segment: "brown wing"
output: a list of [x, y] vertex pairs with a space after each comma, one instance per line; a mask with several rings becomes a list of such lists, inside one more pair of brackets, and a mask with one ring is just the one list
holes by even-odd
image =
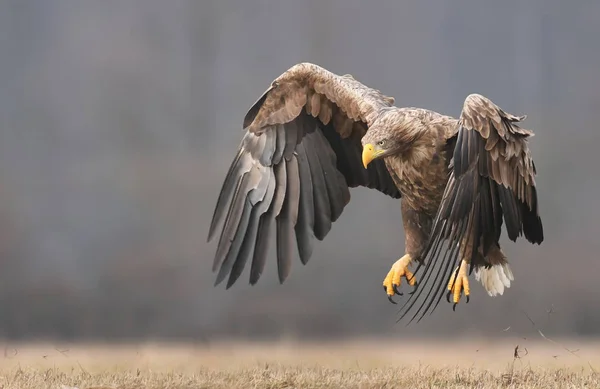
[[394, 198], [399, 198], [400, 194], [382, 161], [375, 161], [366, 170], [362, 165], [360, 140], [379, 109], [391, 106], [393, 99], [367, 87], [349, 76], [338, 76], [316, 65], [303, 63], [296, 65], [281, 75], [251, 108], [244, 119], [245, 134], [236, 156], [230, 167], [221, 189], [209, 231], [209, 241], [213, 237], [218, 225], [224, 221], [213, 265], [213, 271], [219, 269], [216, 285], [229, 275], [227, 289], [238, 279], [247, 261], [251, 260], [250, 283], [255, 284], [263, 271], [271, 230], [275, 222], [277, 257], [279, 279], [282, 283], [289, 273], [296, 244], [303, 264], [308, 261], [312, 253], [314, 239], [323, 240], [350, 200], [349, 187], [363, 186], [375, 189]]
[[[478, 94], [472, 94], [466, 98], [458, 124], [458, 130], [448, 141], [453, 150], [450, 176], [432, 228], [430, 240], [423, 254], [426, 264], [422, 275], [424, 283], [434, 282], [413, 318], [422, 312], [421, 317], [434, 305], [432, 311], [440, 300], [451, 272], [455, 269], [459, 258], [458, 244], [475, 247], [486, 255], [491, 246], [499, 240], [504, 219], [509, 239], [514, 241], [523, 234], [529, 242], [540, 244], [543, 240], [543, 226], [539, 215], [535, 178], [536, 170], [527, 143], [533, 132], [519, 127], [517, 123], [524, 120], [525, 116], [517, 117], [505, 112], [490, 100]], [[404, 316], [419, 297], [422, 288], [407, 301]], [[474, 257], [476, 249], [465, 254]], [[443, 243], [447, 243], [446, 251], [442, 251]], [[471, 272], [475, 261], [471, 260]]]

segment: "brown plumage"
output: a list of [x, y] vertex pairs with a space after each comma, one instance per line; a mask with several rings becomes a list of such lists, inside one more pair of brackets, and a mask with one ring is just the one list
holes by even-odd
[[[213, 266], [219, 284], [228, 276], [227, 289], [237, 280], [250, 259], [250, 284], [256, 284], [263, 270], [271, 232], [275, 235], [279, 279], [282, 283], [289, 274], [296, 245], [303, 264], [311, 258], [314, 239], [323, 240], [350, 200], [349, 188], [363, 185], [402, 201], [401, 209], [405, 233], [406, 255], [393, 266], [383, 285], [389, 297], [398, 293], [400, 276], [405, 275], [412, 286], [416, 278], [406, 269], [409, 263], [416, 261], [423, 278], [417, 291], [406, 302], [403, 316], [414, 306], [421, 315], [437, 305], [443, 293], [444, 283], [451, 279], [449, 287], [457, 303], [462, 289], [454, 286], [452, 271], [460, 258], [469, 264], [490, 295], [501, 294], [513, 278], [498, 243], [504, 218], [509, 238], [514, 241], [522, 234], [532, 243], [542, 243], [543, 229], [538, 213], [534, 166], [526, 141], [533, 133], [516, 125], [525, 118], [508, 114], [485, 97], [473, 94], [466, 98], [459, 120], [422, 108], [398, 108], [393, 106], [394, 99], [362, 84], [349, 75], [339, 76], [313, 64], [303, 63], [294, 66], [279, 76], [250, 109], [244, 119], [245, 135], [223, 184], [210, 227], [209, 240], [213, 237], [219, 224], [223, 224]], [[465, 277], [463, 288], [468, 298], [468, 284]]]

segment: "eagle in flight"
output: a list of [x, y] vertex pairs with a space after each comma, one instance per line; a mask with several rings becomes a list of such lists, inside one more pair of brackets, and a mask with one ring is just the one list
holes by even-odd
[[227, 288], [234, 284], [250, 260], [250, 284], [254, 285], [263, 273], [271, 232], [276, 234], [276, 254], [279, 280], [281, 284], [289, 275], [296, 245], [301, 263], [306, 264], [311, 257], [314, 239], [323, 240], [350, 200], [349, 188], [361, 186], [375, 189], [392, 198], [399, 199], [405, 236], [405, 254], [393, 264], [382, 282], [387, 297], [394, 304], [403, 276], [412, 289], [402, 308], [400, 320], [413, 309], [412, 320], [434, 310], [445, 293], [454, 310], [463, 293], [468, 303], [470, 292], [468, 276], [473, 272], [490, 296], [502, 295], [514, 277], [499, 243], [503, 222], [510, 240], [514, 241], [523, 234], [530, 243], [542, 244], [543, 228], [539, 214], [535, 179], [536, 169], [527, 144], [533, 132], [517, 125], [526, 117], [509, 114], [483, 95], [467, 95], [459, 119], [422, 108], [396, 108], [393, 98], [363, 84], [350, 75], [337, 75], [315, 64], [300, 62], [281, 74], [249, 110], [243, 121], [245, 132], [237, 153], [224, 180], [214, 212], [208, 236], [209, 241], [214, 237], [219, 225], [223, 223], [212, 269], [218, 272], [215, 286], [228, 277]]

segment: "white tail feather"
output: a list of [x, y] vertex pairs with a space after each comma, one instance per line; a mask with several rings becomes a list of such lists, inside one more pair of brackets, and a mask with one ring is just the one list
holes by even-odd
[[514, 279], [513, 274], [507, 262], [495, 265], [489, 268], [481, 267], [474, 270], [476, 280], [481, 282], [482, 285], [490, 296], [502, 295], [504, 291], [504, 288], [509, 288], [511, 283]]

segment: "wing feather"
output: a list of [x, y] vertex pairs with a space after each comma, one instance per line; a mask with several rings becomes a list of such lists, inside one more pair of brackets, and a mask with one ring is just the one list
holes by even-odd
[[250, 284], [253, 285], [258, 281], [264, 269], [269, 243], [270, 233], [271, 227], [274, 223], [274, 219], [279, 213], [285, 197], [285, 192], [287, 185], [287, 179], [285, 166], [285, 162], [280, 161], [277, 165], [274, 166], [275, 188], [274, 197], [268, 211], [261, 217], [257, 234], [257, 240], [252, 263], [251, 265]]
[[329, 200], [331, 222], [335, 222], [341, 214], [344, 208], [348, 203], [350, 199], [350, 195], [346, 181], [343, 175], [337, 170], [336, 166], [337, 162], [336, 155], [327, 142], [321, 131], [316, 131], [313, 136], [315, 137], [315, 151], [323, 172]]
[[298, 248], [300, 258], [303, 264], [306, 264], [312, 255], [315, 224], [315, 208], [313, 194], [313, 186], [311, 173], [307, 154], [305, 148], [309, 145], [305, 142], [301, 142], [297, 148], [297, 153], [300, 181], [300, 201], [298, 219], [295, 229]]
[[289, 274], [292, 262], [293, 253], [294, 230], [297, 221], [299, 200], [300, 200], [300, 186], [298, 170], [298, 162], [296, 156], [293, 154], [289, 161], [285, 162], [286, 166], [287, 182], [286, 194], [281, 211], [276, 219], [277, 223], [277, 258], [279, 281], [283, 282]]
[[[504, 220], [509, 239], [514, 241], [523, 234], [529, 242], [539, 244], [543, 241], [543, 228], [538, 209], [537, 191], [535, 184], [535, 168], [527, 142], [534, 132], [519, 127], [517, 123], [523, 120], [525, 116], [518, 117], [505, 112], [490, 100], [480, 95], [472, 94], [466, 98], [458, 124], [458, 131], [447, 140], [455, 143], [452, 159], [450, 176], [435, 218], [428, 243], [423, 253], [424, 267], [420, 265], [416, 272], [423, 268], [423, 280], [421, 288], [429, 282], [431, 273], [436, 272], [430, 292], [422, 298], [420, 304], [415, 303], [422, 295], [419, 291], [411, 296], [401, 309], [400, 321], [415, 305], [417, 310], [411, 320], [418, 316], [420, 320], [428, 311], [432, 313], [438, 303], [431, 308], [434, 300], [439, 301], [445, 288], [444, 284], [456, 267], [461, 255], [471, 260], [471, 271], [474, 257], [480, 252], [485, 256], [492, 245], [499, 240]], [[440, 247], [447, 246], [445, 252]]]
[[263, 168], [265, 171], [260, 173], [269, 176], [262, 180], [259, 187], [255, 190], [262, 194], [263, 198], [253, 207], [250, 215], [247, 229], [238, 255], [234, 263], [230, 273], [226, 288], [230, 288], [240, 276], [248, 259], [254, 252], [258, 234], [258, 230], [262, 216], [270, 207], [275, 189], [275, 185], [274, 174], [272, 169]]
[[[227, 242], [229, 242], [229, 248], [217, 277], [216, 284], [220, 283], [231, 270], [235, 261], [239, 253], [250, 222], [250, 217], [254, 206], [261, 200], [267, 186], [263, 184], [265, 180], [261, 180], [261, 168], [256, 165], [245, 176], [243, 182], [243, 190], [238, 191], [236, 212], [234, 213], [236, 223], [232, 222], [226, 225], [231, 232], [227, 237]], [[247, 192], [247, 196], [240, 195]], [[263, 190], [259, 189], [262, 185]]]
[[339, 76], [313, 64], [303, 63], [293, 66], [277, 78], [248, 111], [243, 122], [246, 132], [221, 188], [209, 230], [209, 240], [213, 238], [219, 225], [223, 223], [213, 265], [213, 271], [218, 270], [216, 284], [220, 283], [229, 275], [227, 288], [233, 285], [242, 273], [247, 261], [251, 261], [250, 284], [256, 284], [264, 271], [272, 231], [276, 238], [276, 253], [279, 281], [283, 282], [289, 275], [296, 245], [302, 263], [306, 264], [312, 255], [314, 239], [323, 240], [350, 200], [349, 187], [363, 186], [375, 189], [393, 198], [400, 198], [400, 193], [382, 160], [376, 160], [364, 170], [361, 160], [361, 139], [381, 109], [392, 105], [394, 100], [348, 76]]
[[[213, 238], [217, 225], [223, 222], [223, 218], [227, 215], [229, 210], [228, 206], [231, 202], [232, 198], [237, 191], [237, 189], [240, 183], [240, 179], [243, 175], [250, 167], [250, 159], [246, 158], [243, 152], [240, 150], [231, 165], [226, 176], [214, 210], [212, 220], [209, 231], [208, 240], [209, 241]], [[240, 159], [244, 156], [243, 160]]]
[[245, 167], [250, 165], [248, 156], [246, 156], [240, 161], [244, 165], [243, 169], [236, 169], [240, 177], [236, 184], [234, 193], [229, 204], [227, 213], [217, 248], [213, 265], [213, 269], [216, 269], [222, 262], [231, 246], [235, 232], [237, 231], [245, 204], [245, 197], [249, 191], [248, 185], [249, 177], [248, 171]]
[[316, 150], [315, 139], [311, 136], [306, 139], [306, 143], [307, 160], [311, 174], [313, 185], [314, 211], [314, 232], [317, 239], [322, 241], [329, 232], [331, 228], [331, 209], [325, 179], [324, 172]]

